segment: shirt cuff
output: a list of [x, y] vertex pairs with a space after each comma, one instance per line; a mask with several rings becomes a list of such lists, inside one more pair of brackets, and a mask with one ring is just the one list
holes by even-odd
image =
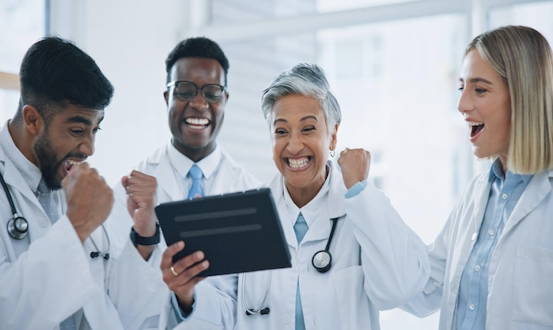
[[[181, 309], [178, 303], [176, 296], [174, 292], [170, 292], [170, 296], [172, 307], [174, 311], [174, 315], [176, 319], [177, 323], [179, 323], [185, 320], [191, 313], [186, 314]], [[195, 300], [194, 302], [191, 307], [193, 312], [195, 305]]]
[[367, 185], [368, 181], [367, 180], [363, 180], [363, 181], [358, 182], [354, 185], [346, 192], [345, 197], [346, 198], [351, 198], [357, 196], [360, 192], [364, 190], [364, 189]]

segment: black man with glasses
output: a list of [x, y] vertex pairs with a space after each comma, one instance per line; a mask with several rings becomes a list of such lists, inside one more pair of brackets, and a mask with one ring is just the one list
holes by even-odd
[[[247, 190], [259, 186], [259, 181], [231, 158], [217, 143], [217, 137], [223, 124], [225, 107], [229, 97], [227, 82], [229, 63], [227, 57], [217, 43], [205, 37], [196, 37], [180, 41], [169, 54], [166, 60], [166, 85], [163, 95], [167, 105], [168, 122], [172, 137], [168, 144], [158, 149], [137, 166], [135, 170], [145, 173], [144, 184], [151, 184], [153, 176], [157, 181], [156, 196], [159, 203]], [[149, 261], [157, 271], [157, 275], [151, 280], [158, 281], [166, 287], [159, 267], [162, 252], [167, 248], [158, 228], [153, 236], [141, 237], [132, 227], [133, 223], [127, 210], [127, 194], [132, 192], [133, 187], [128, 185], [130, 175], [122, 178], [122, 184], [113, 186], [115, 201], [112, 213], [106, 222], [109, 230], [115, 233], [116, 238], [112, 244], [116, 251], [124, 246], [129, 239], [138, 247], [154, 247]], [[151, 293], [157, 297], [162, 294], [166, 295], [169, 305], [176, 307], [170, 317], [178, 319], [184, 317], [188, 311], [183, 311], [178, 308], [179, 303], [174, 295], [170, 296], [168, 288], [166, 292]], [[215, 277], [202, 282], [198, 287], [211, 287], [208, 282], [219, 280]], [[183, 270], [171, 269], [173, 277]], [[120, 221], [124, 216], [128, 221]]]

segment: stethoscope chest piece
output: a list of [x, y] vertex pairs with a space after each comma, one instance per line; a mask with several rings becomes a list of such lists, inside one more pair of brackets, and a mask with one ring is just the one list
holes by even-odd
[[28, 223], [26, 219], [22, 217], [20, 217], [15, 214], [14, 213], [14, 217], [9, 220], [7, 224], [7, 228], [9, 235], [13, 238], [17, 240], [21, 240], [25, 238], [27, 236], [28, 232]]
[[325, 273], [326, 272], [330, 269], [331, 265], [332, 257], [329, 251], [327, 250], [320, 250], [314, 254], [312, 260], [312, 264], [317, 271], [321, 273]]
[[339, 218], [331, 218], [332, 222], [332, 228], [328, 239], [327, 244], [324, 250], [320, 250], [313, 255], [312, 260], [312, 265], [318, 272], [322, 273], [326, 273], [331, 267], [332, 257], [329, 251], [330, 245], [336, 228], [337, 222]]

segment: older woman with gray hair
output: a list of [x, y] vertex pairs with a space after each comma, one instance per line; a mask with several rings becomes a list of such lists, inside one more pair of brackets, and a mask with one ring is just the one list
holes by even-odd
[[[424, 243], [402, 222], [383, 194], [367, 181], [371, 154], [363, 149], [344, 149], [337, 163], [329, 160], [329, 155], [334, 156], [341, 117], [341, 111], [322, 70], [317, 65], [299, 64], [279, 75], [262, 94], [262, 109], [270, 129], [274, 162], [279, 172], [268, 184], [273, 194], [291, 257], [292, 268], [236, 274], [233, 280], [219, 287], [195, 286], [172, 287], [181, 307], [187, 314], [178, 325], [179, 329], [329, 329], [379, 329], [379, 309], [389, 309], [403, 304], [423, 287], [429, 275], [429, 267], [418, 269], [419, 265], [428, 265]], [[185, 261], [187, 257], [179, 261], [179, 268], [187, 269], [191, 279], [208, 266], [196, 260]], [[369, 222], [366, 217], [366, 209], [373, 206], [381, 211], [381, 216]], [[170, 247], [165, 256], [168, 266], [179, 247]], [[403, 271], [415, 267], [421, 275], [415, 278]]]

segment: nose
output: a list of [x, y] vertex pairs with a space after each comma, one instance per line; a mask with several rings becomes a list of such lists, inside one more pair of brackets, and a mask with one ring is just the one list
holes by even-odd
[[202, 111], [208, 108], [209, 104], [208, 103], [203, 96], [200, 90], [198, 90], [195, 96], [191, 99], [189, 103], [192, 108]]
[[94, 147], [95, 141], [95, 136], [92, 134], [86, 136], [79, 146], [79, 152], [80, 152], [88, 157], [93, 155], [95, 151], [95, 145]]
[[473, 103], [466, 89], [465, 89], [463, 90], [462, 90], [459, 98], [458, 105], [457, 107], [459, 112], [466, 115], [469, 112], [473, 110]]
[[287, 145], [287, 149], [290, 153], [294, 155], [299, 153], [304, 147], [304, 144], [300, 135], [298, 134], [290, 134], [290, 138]]

